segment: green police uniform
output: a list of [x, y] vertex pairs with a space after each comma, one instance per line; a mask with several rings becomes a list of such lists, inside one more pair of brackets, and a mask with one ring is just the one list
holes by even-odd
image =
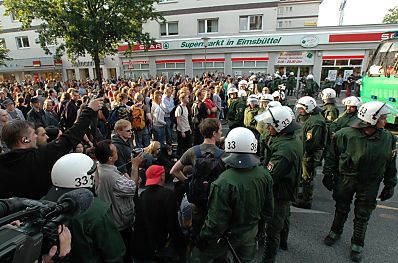
[[[256, 127], [257, 132], [259, 133], [258, 148], [257, 154], [261, 157], [264, 157], [264, 151], [266, 150], [266, 146], [268, 143], [269, 137], [270, 137], [269, 133], [267, 129], [267, 124], [266, 124], [263, 122], [257, 122]], [[258, 112], [258, 115], [262, 114], [265, 110], [264, 108], [260, 108]]]
[[333, 198], [336, 202], [336, 207], [334, 220], [331, 229], [330, 235], [338, 236], [342, 233], [344, 224], [347, 218], [352, 200], [355, 194], [354, 223], [354, 230], [351, 242], [353, 251], [360, 253], [364, 245], [364, 239], [368, 221], [372, 212], [376, 207], [376, 200], [380, 184], [382, 181], [386, 187], [395, 187], [397, 183], [396, 170], [396, 139], [389, 131], [382, 129], [378, 129], [373, 135], [369, 136], [364, 133], [362, 129], [350, 127], [346, 127], [337, 132], [333, 138], [332, 142], [326, 157], [323, 172], [325, 176], [329, 176], [334, 179]]
[[256, 131], [256, 129], [257, 121], [253, 118], [258, 114], [260, 107], [257, 105], [256, 104], [254, 108], [253, 108], [249, 105], [250, 106], [247, 106], [244, 112], [244, 126], [252, 130], [252, 131]]
[[310, 79], [308, 80], [306, 80], [304, 91], [306, 95], [313, 97], [318, 90], [319, 90], [319, 86], [314, 80]]
[[344, 113], [331, 123], [330, 122], [329, 129], [330, 134], [332, 134], [345, 127], [349, 127], [350, 124], [355, 118], [356, 120], [357, 112], [354, 112], [348, 113], [345, 111]]
[[325, 81], [322, 86], [322, 90], [323, 89], [329, 88], [334, 89], [334, 83], [330, 81]]
[[[300, 139], [293, 132], [289, 134], [282, 134], [272, 137], [266, 157], [267, 160], [265, 162], [274, 182], [273, 186], [274, 202], [274, 216], [266, 228], [266, 244], [262, 262], [273, 262], [274, 259], [277, 253], [281, 236], [283, 242], [287, 242], [287, 235], [289, 227], [290, 202], [295, 200], [299, 179], [301, 174], [301, 170], [303, 151], [303, 145]], [[284, 228], [285, 234], [281, 233]]]
[[325, 119], [327, 123], [330, 123], [337, 119], [339, 115], [339, 112], [337, 108], [335, 103], [325, 103], [323, 106], [322, 114]]
[[293, 76], [289, 76], [287, 82], [287, 95], [289, 96], [293, 95], [293, 90], [295, 89], [296, 85], [297, 81], [296, 83], [296, 78]]
[[95, 197], [91, 206], [88, 210], [72, 220], [69, 225], [73, 240], [70, 256], [70, 262], [79, 262], [92, 263], [105, 262], [120, 263], [124, 262], [124, 257], [126, 250], [123, 240], [114, 222], [111, 209], [111, 205], [102, 201]]
[[327, 135], [326, 123], [323, 117], [320, 113], [318, 108], [316, 108], [311, 114], [304, 116], [299, 116], [299, 120], [302, 125], [302, 137], [304, 153], [302, 165], [302, 175], [300, 179], [300, 186], [302, 186], [302, 194], [299, 194], [299, 200], [295, 205], [300, 207], [311, 208], [313, 192], [313, 181], [316, 174], [315, 169], [320, 163], [322, 156], [322, 152], [324, 148]]
[[226, 232], [230, 232], [230, 242], [238, 254], [242, 262], [250, 262], [254, 259], [256, 251], [256, 238], [259, 220], [263, 219], [268, 223], [272, 217], [273, 209], [272, 180], [268, 171], [262, 167], [257, 166], [253, 168], [239, 169], [231, 168], [223, 172], [216, 181], [211, 184], [208, 204], [209, 208], [207, 216], [199, 237], [202, 242], [208, 244], [200, 248], [194, 248], [189, 262], [209, 262], [214, 259], [226, 254], [229, 250], [225, 242], [217, 242], [220, 237]]
[[229, 126], [230, 130], [236, 127], [240, 127], [244, 126], [243, 121], [244, 121], [244, 117], [245, 105], [242, 99], [240, 98], [235, 98], [233, 99], [229, 99], [228, 102], [228, 116]]

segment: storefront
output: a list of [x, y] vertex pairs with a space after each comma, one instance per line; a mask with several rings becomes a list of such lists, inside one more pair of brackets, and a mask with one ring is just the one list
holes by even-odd
[[[160, 40], [146, 51], [142, 45], [134, 45], [134, 60], [138, 61], [143, 60], [147, 63], [131, 64], [132, 58], [123, 54], [127, 47], [125, 44], [119, 47], [119, 55], [123, 64], [124, 77], [133, 77], [144, 76], [153, 77], [162, 75], [170, 77], [174, 74], [185, 74], [189, 76], [200, 76], [206, 71], [214, 74], [219, 73], [235, 76], [240, 76], [263, 73], [271, 74], [278, 70], [281, 75], [292, 72], [299, 78], [313, 73], [316, 81], [321, 81], [328, 77], [332, 77], [339, 74], [346, 76], [354, 72], [363, 73], [371, 53], [380, 41], [391, 36], [389, 32], [398, 31], [398, 25], [360, 25], [358, 26], [350, 26], [315, 28], [295, 29], [279, 30], [271, 34], [228, 36], [209, 36], [208, 43], [205, 48], [202, 38]], [[126, 65], [133, 65], [134, 69], [126, 68]]]

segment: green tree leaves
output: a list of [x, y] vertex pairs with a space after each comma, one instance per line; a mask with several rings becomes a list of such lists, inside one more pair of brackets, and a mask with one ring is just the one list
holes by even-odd
[[383, 23], [388, 23], [386, 24], [394, 23], [398, 23], [398, 6], [395, 7], [389, 10], [389, 13], [385, 15], [383, 19]]

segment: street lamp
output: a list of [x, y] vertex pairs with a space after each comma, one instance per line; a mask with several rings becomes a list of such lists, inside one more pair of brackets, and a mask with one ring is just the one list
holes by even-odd
[[200, 39], [202, 39], [205, 50], [205, 63], [204, 70], [205, 68], [205, 73], [206, 75], [207, 67], [207, 50], [209, 38], [207, 37], [203, 37]]

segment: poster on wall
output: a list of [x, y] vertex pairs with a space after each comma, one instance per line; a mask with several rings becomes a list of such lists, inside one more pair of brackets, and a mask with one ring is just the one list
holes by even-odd
[[280, 52], [276, 59], [276, 65], [313, 65], [314, 63], [314, 53], [312, 52], [303, 52], [299, 51], [297, 52]]
[[344, 75], [343, 79], [345, 82], [352, 73], [353, 75], [353, 70], [344, 70]]
[[330, 80], [331, 81], [335, 81], [337, 76], [337, 70], [329, 70], [328, 73], [328, 77]]

